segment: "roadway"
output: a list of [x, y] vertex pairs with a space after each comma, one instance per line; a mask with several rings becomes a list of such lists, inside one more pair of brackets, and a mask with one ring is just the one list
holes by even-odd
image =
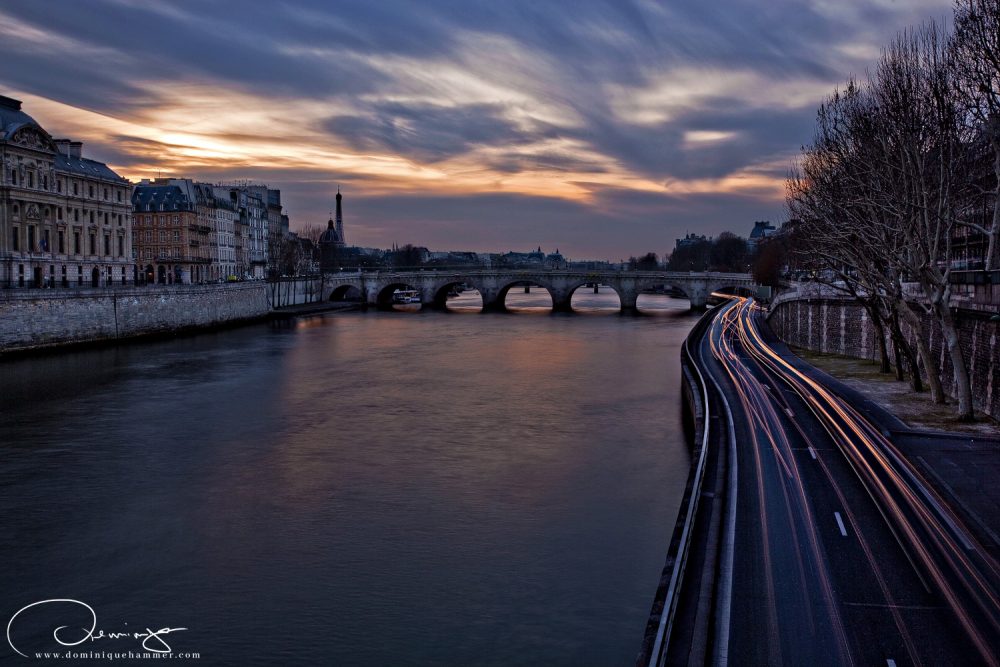
[[[920, 471], [875, 424], [793, 362], [762, 323], [761, 309], [753, 300], [738, 298], [720, 308], [697, 351], [713, 387], [730, 410], [736, 466], [729, 471], [737, 490], [722, 530], [713, 617], [711, 663], [742, 665], [816, 665], [997, 664], [1000, 641], [1000, 567], [990, 551]], [[684, 656], [673, 653], [667, 662], [688, 662]], [[727, 419], [717, 423], [725, 431]]]

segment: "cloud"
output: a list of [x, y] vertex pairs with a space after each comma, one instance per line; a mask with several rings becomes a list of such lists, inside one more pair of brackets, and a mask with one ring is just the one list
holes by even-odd
[[485, 250], [557, 245], [572, 256], [664, 252], [683, 231], [744, 231], [754, 219], [782, 215], [782, 181], [801, 144], [810, 139], [815, 107], [839, 82], [862, 71], [893, 33], [917, 22], [950, 15], [950, 0], [832, 0], [706, 3], [660, 2], [653, 0], [579, 0], [571, 4], [458, 0], [291, 0], [282, 3], [109, 0], [6, 3], [0, 9], [0, 84], [51, 132], [86, 140], [86, 151], [134, 179], [165, 174], [219, 180], [251, 178], [282, 188], [295, 227], [325, 221], [337, 184], [344, 185], [352, 216], [352, 240], [382, 247], [395, 242]]

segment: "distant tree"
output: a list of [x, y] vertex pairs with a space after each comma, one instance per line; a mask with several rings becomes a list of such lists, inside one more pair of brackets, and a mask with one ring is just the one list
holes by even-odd
[[746, 240], [730, 232], [723, 232], [712, 244], [709, 256], [710, 269], [718, 271], [731, 272], [745, 272], [748, 267], [748, 252]]
[[676, 248], [671, 254], [667, 262], [667, 268], [671, 271], [704, 271], [708, 269], [712, 245], [712, 241], [702, 240], [684, 244]]
[[326, 230], [322, 225], [317, 224], [313, 224], [307, 226], [298, 232], [299, 237], [310, 241], [314, 246], [318, 246], [321, 237]]
[[780, 234], [761, 241], [757, 247], [752, 263], [751, 270], [754, 279], [757, 283], [775, 288], [780, 286], [782, 281], [782, 270], [787, 265], [788, 250], [784, 236]]
[[629, 262], [630, 269], [648, 271], [657, 270], [660, 266], [658, 255], [652, 251], [639, 258], [630, 257]]
[[426, 248], [413, 246], [412, 244], [406, 244], [390, 254], [390, 258], [391, 264], [397, 268], [404, 268], [421, 266], [426, 255]]

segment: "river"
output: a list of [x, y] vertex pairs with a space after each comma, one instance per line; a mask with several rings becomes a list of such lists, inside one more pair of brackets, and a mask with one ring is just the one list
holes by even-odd
[[[35, 601], [72, 598], [95, 609], [97, 633], [185, 627], [164, 637], [173, 651], [201, 653], [200, 664], [457, 665], [631, 665], [638, 651], [687, 475], [690, 460], [681, 427], [679, 347], [694, 322], [685, 301], [644, 295], [645, 317], [619, 316], [614, 295], [578, 294], [575, 314], [550, 314], [545, 292], [509, 296], [510, 314], [475, 314], [479, 299], [464, 295], [450, 303], [456, 312], [341, 313], [186, 337], [5, 361], [0, 366], [0, 527], [0, 621]], [[50, 639], [54, 625], [68, 625], [65, 638], [79, 638], [91, 619], [83, 606], [64, 602], [32, 607], [15, 618], [11, 639], [21, 651], [63, 649]], [[137, 651], [141, 640], [105, 637], [75, 646], [75, 651]], [[7, 646], [0, 660], [16, 657]]]

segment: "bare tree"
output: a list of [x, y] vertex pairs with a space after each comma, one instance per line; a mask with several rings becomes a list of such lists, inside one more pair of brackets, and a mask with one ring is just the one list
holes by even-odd
[[988, 147], [992, 164], [992, 178], [985, 184], [973, 183], [987, 200], [985, 209], [991, 212], [984, 218], [974, 215], [966, 216], [962, 222], [977, 231], [986, 235], [988, 240], [985, 262], [986, 270], [1000, 269], [1000, 208], [997, 204], [1000, 191], [1000, 0], [957, 0], [955, 7], [954, 33], [950, 41], [950, 66], [953, 70], [957, 94], [962, 107], [969, 143], [974, 145], [980, 142]]
[[929, 24], [917, 30], [900, 34], [885, 48], [869, 83], [877, 112], [875, 116], [875, 135], [886, 177], [881, 183], [886, 192], [878, 199], [890, 214], [886, 219], [893, 223], [906, 245], [890, 258], [901, 275], [917, 282], [931, 311], [939, 323], [952, 366], [959, 418], [971, 420], [974, 414], [969, 373], [951, 308], [951, 246], [954, 230], [964, 206], [968, 180], [962, 169], [961, 113], [958, 105], [953, 71], [948, 62], [947, 44], [936, 25]]
[[886, 175], [875, 137], [877, 109], [870, 91], [852, 80], [843, 91], [836, 91], [820, 108], [817, 114], [817, 131], [812, 144], [805, 148], [800, 170], [788, 180], [787, 202], [792, 214], [800, 220], [797, 237], [806, 242], [798, 244], [798, 252], [811, 260], [819, 280], [856, 300], [869, 315], [879, 347], [882, 370], [889, 370], [885, 331], [889, 330], [897, 355], [897, 377], [902, 375], [902, 358], [909, 362], [914, 389], [921, 389], [920, 372], [911, 347], [903, 336], [899, 326], [900, 313], [916, 333], [918, 353], [923, 361], [933, 399], [943, 403], [944, 397], [935, 361], [925, 343], [920, 318], [913, 313], [904, 297], [899, 272], [894, 270], [895, 256], [904, 251], [891, 211], [884, 202]]
[[299, 237], [308, 240], [315, 246], [319, 246], [320, 239], [326, 230], [322, 225], [317, 224], [313, 224], [306, 227], [298, 232]]

